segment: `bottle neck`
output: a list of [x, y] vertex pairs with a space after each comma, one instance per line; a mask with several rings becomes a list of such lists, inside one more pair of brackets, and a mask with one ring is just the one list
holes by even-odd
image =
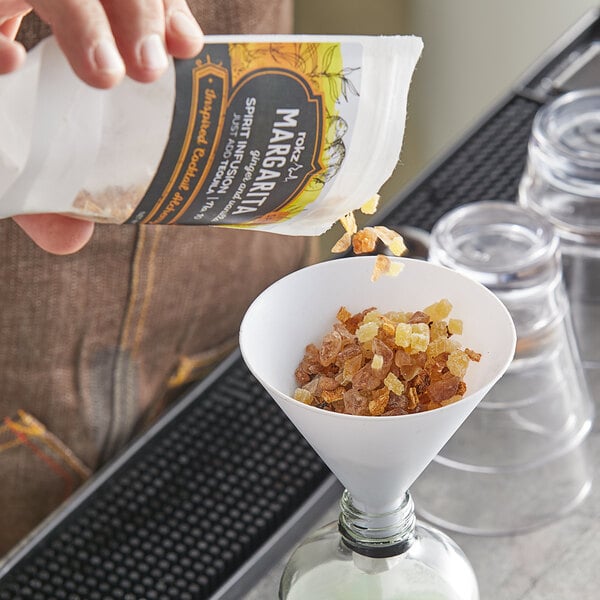
[[385, 513], [377, 514], [371, 514], [357, 507], [349, 493], [345, 489], [340, 503], [339, 530], [344, 544], [353, 551], [359, 554], [373, 558], [387, 558], [402, 554], [408, 550], [414, 541], [416, 520], [412, 498], [407, 492], [396, 509]]

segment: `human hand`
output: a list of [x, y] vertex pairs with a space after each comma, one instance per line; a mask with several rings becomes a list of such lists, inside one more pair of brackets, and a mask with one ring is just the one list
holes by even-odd
[[[190, 58], [199, 53], [202, 46], [202, 33], [185, 0], [0, 0], [0, 74], [16, 71], [25, 59], [25, 49], [14, 40], [24, 16], [32, 10], [51, 26], [56, 39], [76, 74], [89, 85], [105, 89], [116, 85], [126, 74], [134, 80], [146, 83], [156, 80], [168, 67], [168, 54], [178, 58]], [[92, 223], [57, 215], [21, 215], [14, 220], [39, 246], [51, 253], [64, 254], [75, 252], [85, 245], [93, 233]]]

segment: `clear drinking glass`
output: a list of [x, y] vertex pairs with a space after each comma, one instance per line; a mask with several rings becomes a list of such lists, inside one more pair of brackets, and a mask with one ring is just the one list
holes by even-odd
[[493, 291], [509, 310], [517, 330], [517, 348], [511, 366], [412, 487], [419, 515], [445, 528], [468, 533], [501, 534], [523, 531], [546, 523], [576, 506], [586, 497], [591, 485], [591, 473], [585, 441], [592, 424], [593, 410], [572, 330], [568, 299], [563, 285], [559, 240], [550, 224], [532, 212], [512, 203], [491, 201], [468, 204], [448, 213], [435, 226], [431, 235], [429, 260], [467, 274]]
[[535, 117], [528, 149], [528, 160], [519, 191], [519, 202], [551, 222], [560, 238], [565, 281], [569, 296], [575, 332], [590, 391], [596, 402], [600, 402], [600, 88], [568, 92], [542, 108]]

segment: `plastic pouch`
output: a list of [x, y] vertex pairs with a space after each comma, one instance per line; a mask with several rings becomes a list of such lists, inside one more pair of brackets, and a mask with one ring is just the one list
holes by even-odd
[[319, 235], [345, 214], [360, 207], [380, 189], [397, 164], [402, 144], [410, 80], [423, 45], [419, 38], [410, 36], [372, 37], [368, 36], [208, 36], [202, 52], [194, 59], [173, 61], [167, 73], [154, 84], [141, 84], [128, 79], [112, 90], [95, 90], [76, 78], [53, 38], [48, 38], [29, 53], [25, 68], [0, 78], [0, 111], [8, 124], [0, 141], [0, 217], [38, 213], [60, 213], [100, 222], [205, 225], [244, 227], [296, 235]]

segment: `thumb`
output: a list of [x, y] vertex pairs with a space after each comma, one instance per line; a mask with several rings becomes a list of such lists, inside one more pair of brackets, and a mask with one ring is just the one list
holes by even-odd
[[13, 40], [16, 34], [23, 18], [24, 14], [13, 17], [4, 21], [0, 25], [0, 74], [5, 74], [13, 71], [20, 67], [24, 61], [26, 56], [25, 48], [19, 43]]
[[92, 236], [94, 228], [94, 223], [76, 219], [56, 214], [38, 214], [34, 215], [20, 215], [12, 218], [21, 228], [40, 248], [52, 254], [63, 255], [75, 253], [85, 246]]

